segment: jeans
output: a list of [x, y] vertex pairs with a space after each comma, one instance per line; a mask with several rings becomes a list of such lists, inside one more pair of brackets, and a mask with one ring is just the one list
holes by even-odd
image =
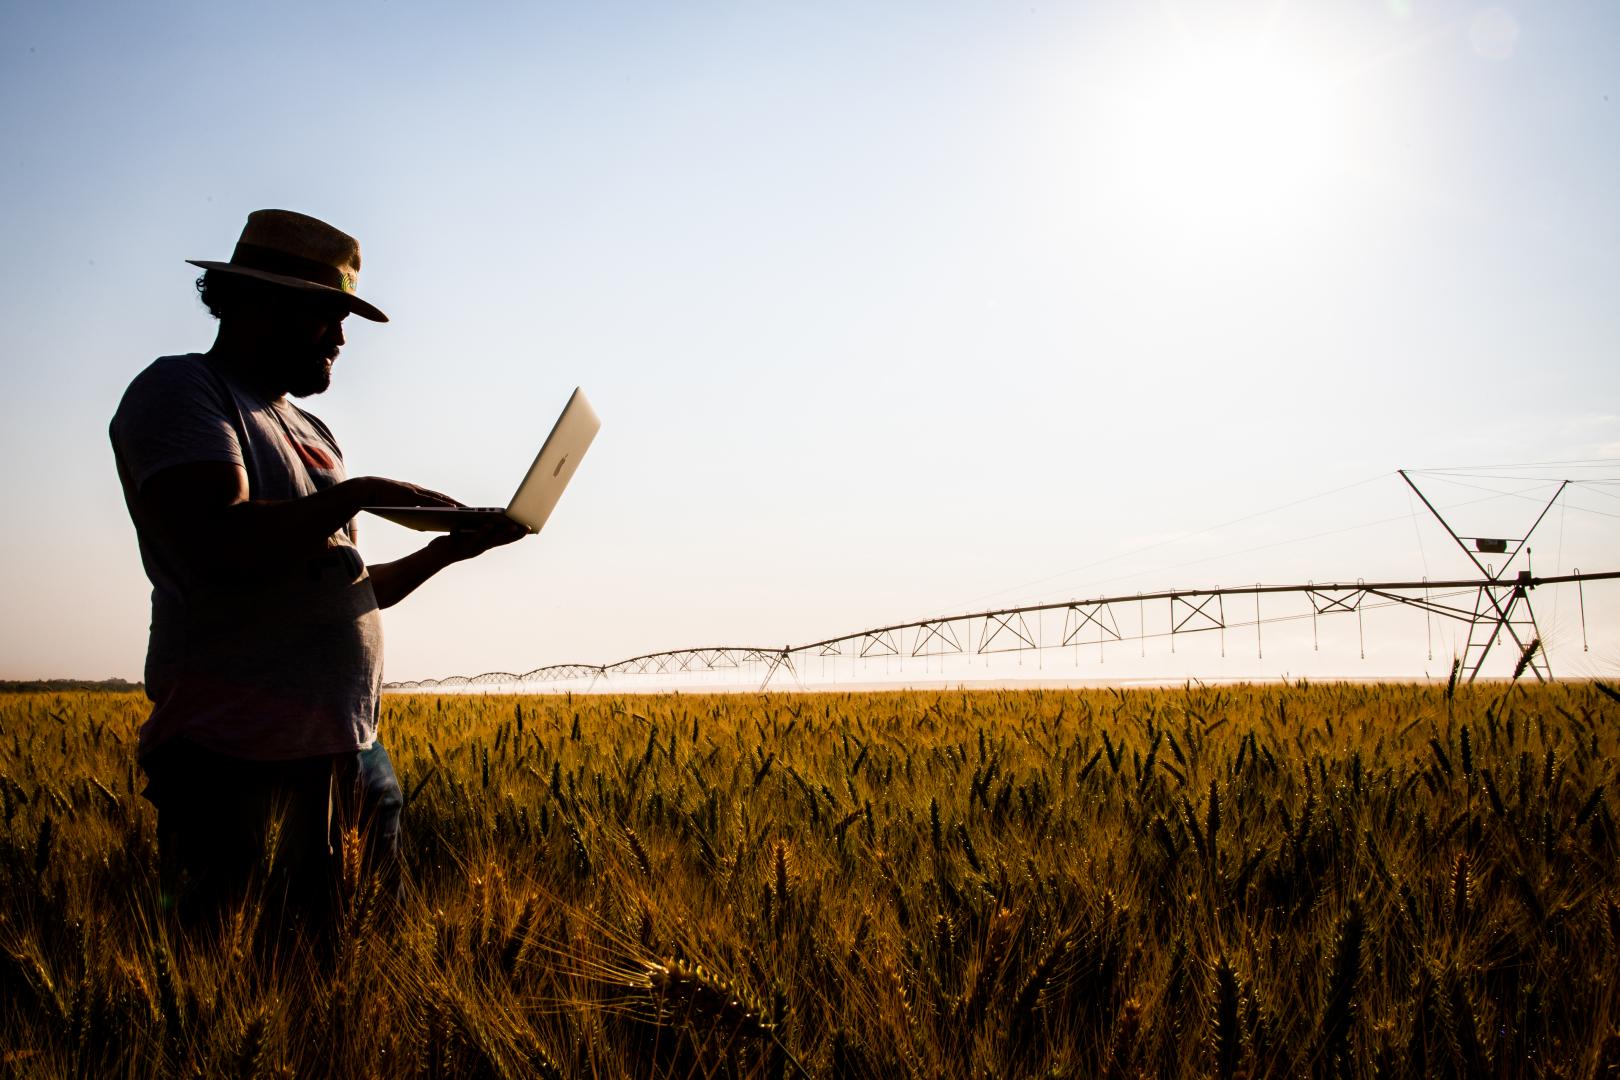
[[180, 738], [154, 749], [141, 763], [150, 781], [144, 794], [157, 808], [163, 903], [190, 925], [215, 925], [244, 900], [258, 903], [257, 920], [264, 934], [277, 939], [291, 932], [319, 938], [331, 932], [345, 900], [374, 883], [384, 896], [397, 897], [402, 791], [381, 740], [365, 751], [280, 762], [249, 761], [218, 754]]

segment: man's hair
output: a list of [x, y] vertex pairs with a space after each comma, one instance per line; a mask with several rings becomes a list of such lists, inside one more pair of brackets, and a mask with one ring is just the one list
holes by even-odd
[[195, 280], [195, 286], [201, 301], [214, 318], [222, 320], [245, 307], [270, 307], [277, 309], [293, 306], [326, 305], [342, 308], [342, 296], [329, 297], [319, 290], [310, 290], [268, 282], [249, 276], [213, 270], [208, 270]]
[[200, 300], [214, 318], [223, 319], [246, 304], [261, 304], [267, 299], [286, 299], [296, 291], [242, 275], [208, 270], [196, 279], [195, 286]]
[[194, 282], [200, 300], [214, 318], [223, 319], [250, 288], [241, 276], [211, 271], [206, 271]]

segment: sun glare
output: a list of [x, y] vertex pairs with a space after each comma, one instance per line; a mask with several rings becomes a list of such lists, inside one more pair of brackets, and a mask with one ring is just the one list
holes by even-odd
[[1142, 74], [1117, 118], [1120, 178], [1142, 213], [1180, 230], [1197, 223], [1201, 232], [1230, 226], [1252, 231], [1268, 225], [1284, 228], [1299, 210], [1331, 198], [1336, 180], [1352, 155], [1352, 126], [1344, 95], [1333, 87], [1326, 71], [1278, 40], [1248, 44], [1189, 43], [1170, 63]]

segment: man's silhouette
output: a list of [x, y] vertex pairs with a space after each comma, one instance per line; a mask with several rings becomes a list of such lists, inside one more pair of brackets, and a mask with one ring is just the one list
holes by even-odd
[[382, 323], [387, 316], [354, 293], [360, 262], [357, 242], [323, 222], [286, 210], [251, 213], [230, 262], [199, 262], [198, 292], [220, 326], [208, 353], [161, 357], [132, 380], [110, 425], [117, 469], [154, 593], [145, 686], [154, 708], [140, 731], [138, 758], [149, 780], [146, 796], [156, 805], [166, 898], [178, 900], [182, 914], [210, 919], [257, 881], [272, 920], [305, 920], [321, 931], [340, 885], [342, 836], [354, 826], [365, 836], [370, 870], [391, 877], [397, 858], [401, 791], [378, 731], [382, 652], [379, 614], [447, 565], [519, 538], [525, 530], [509, 521], [435, 539], [409, 557], [367, 568], [355, 547], [355, 517], [365, 505], [458, 505], [444, 495], [391, 479], [346, 476], [338, 443], [324, 423], [288, 400], [327, 390], [349, 313]]

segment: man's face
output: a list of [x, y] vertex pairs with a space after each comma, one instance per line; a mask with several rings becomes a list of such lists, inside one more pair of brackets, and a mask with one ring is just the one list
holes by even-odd
[[251, 341], [265, 385], [300, 398], [323, 392], [330, 386], [332, 367], [345, 341], [342, 324], [349, 313], [344, 304], [318, 292], [283, 288], [262, 289], [234, 312], [245, 337]]
[[300, 398], [323, 392], [330, 386], [332, 367], [345, 341], [342, 324], [349, 313], [344, 306], [318, 296], [309, 298], [299, 297], [289, 304], [276, 324], [276, 334], [284, 365], [286, 392]]

